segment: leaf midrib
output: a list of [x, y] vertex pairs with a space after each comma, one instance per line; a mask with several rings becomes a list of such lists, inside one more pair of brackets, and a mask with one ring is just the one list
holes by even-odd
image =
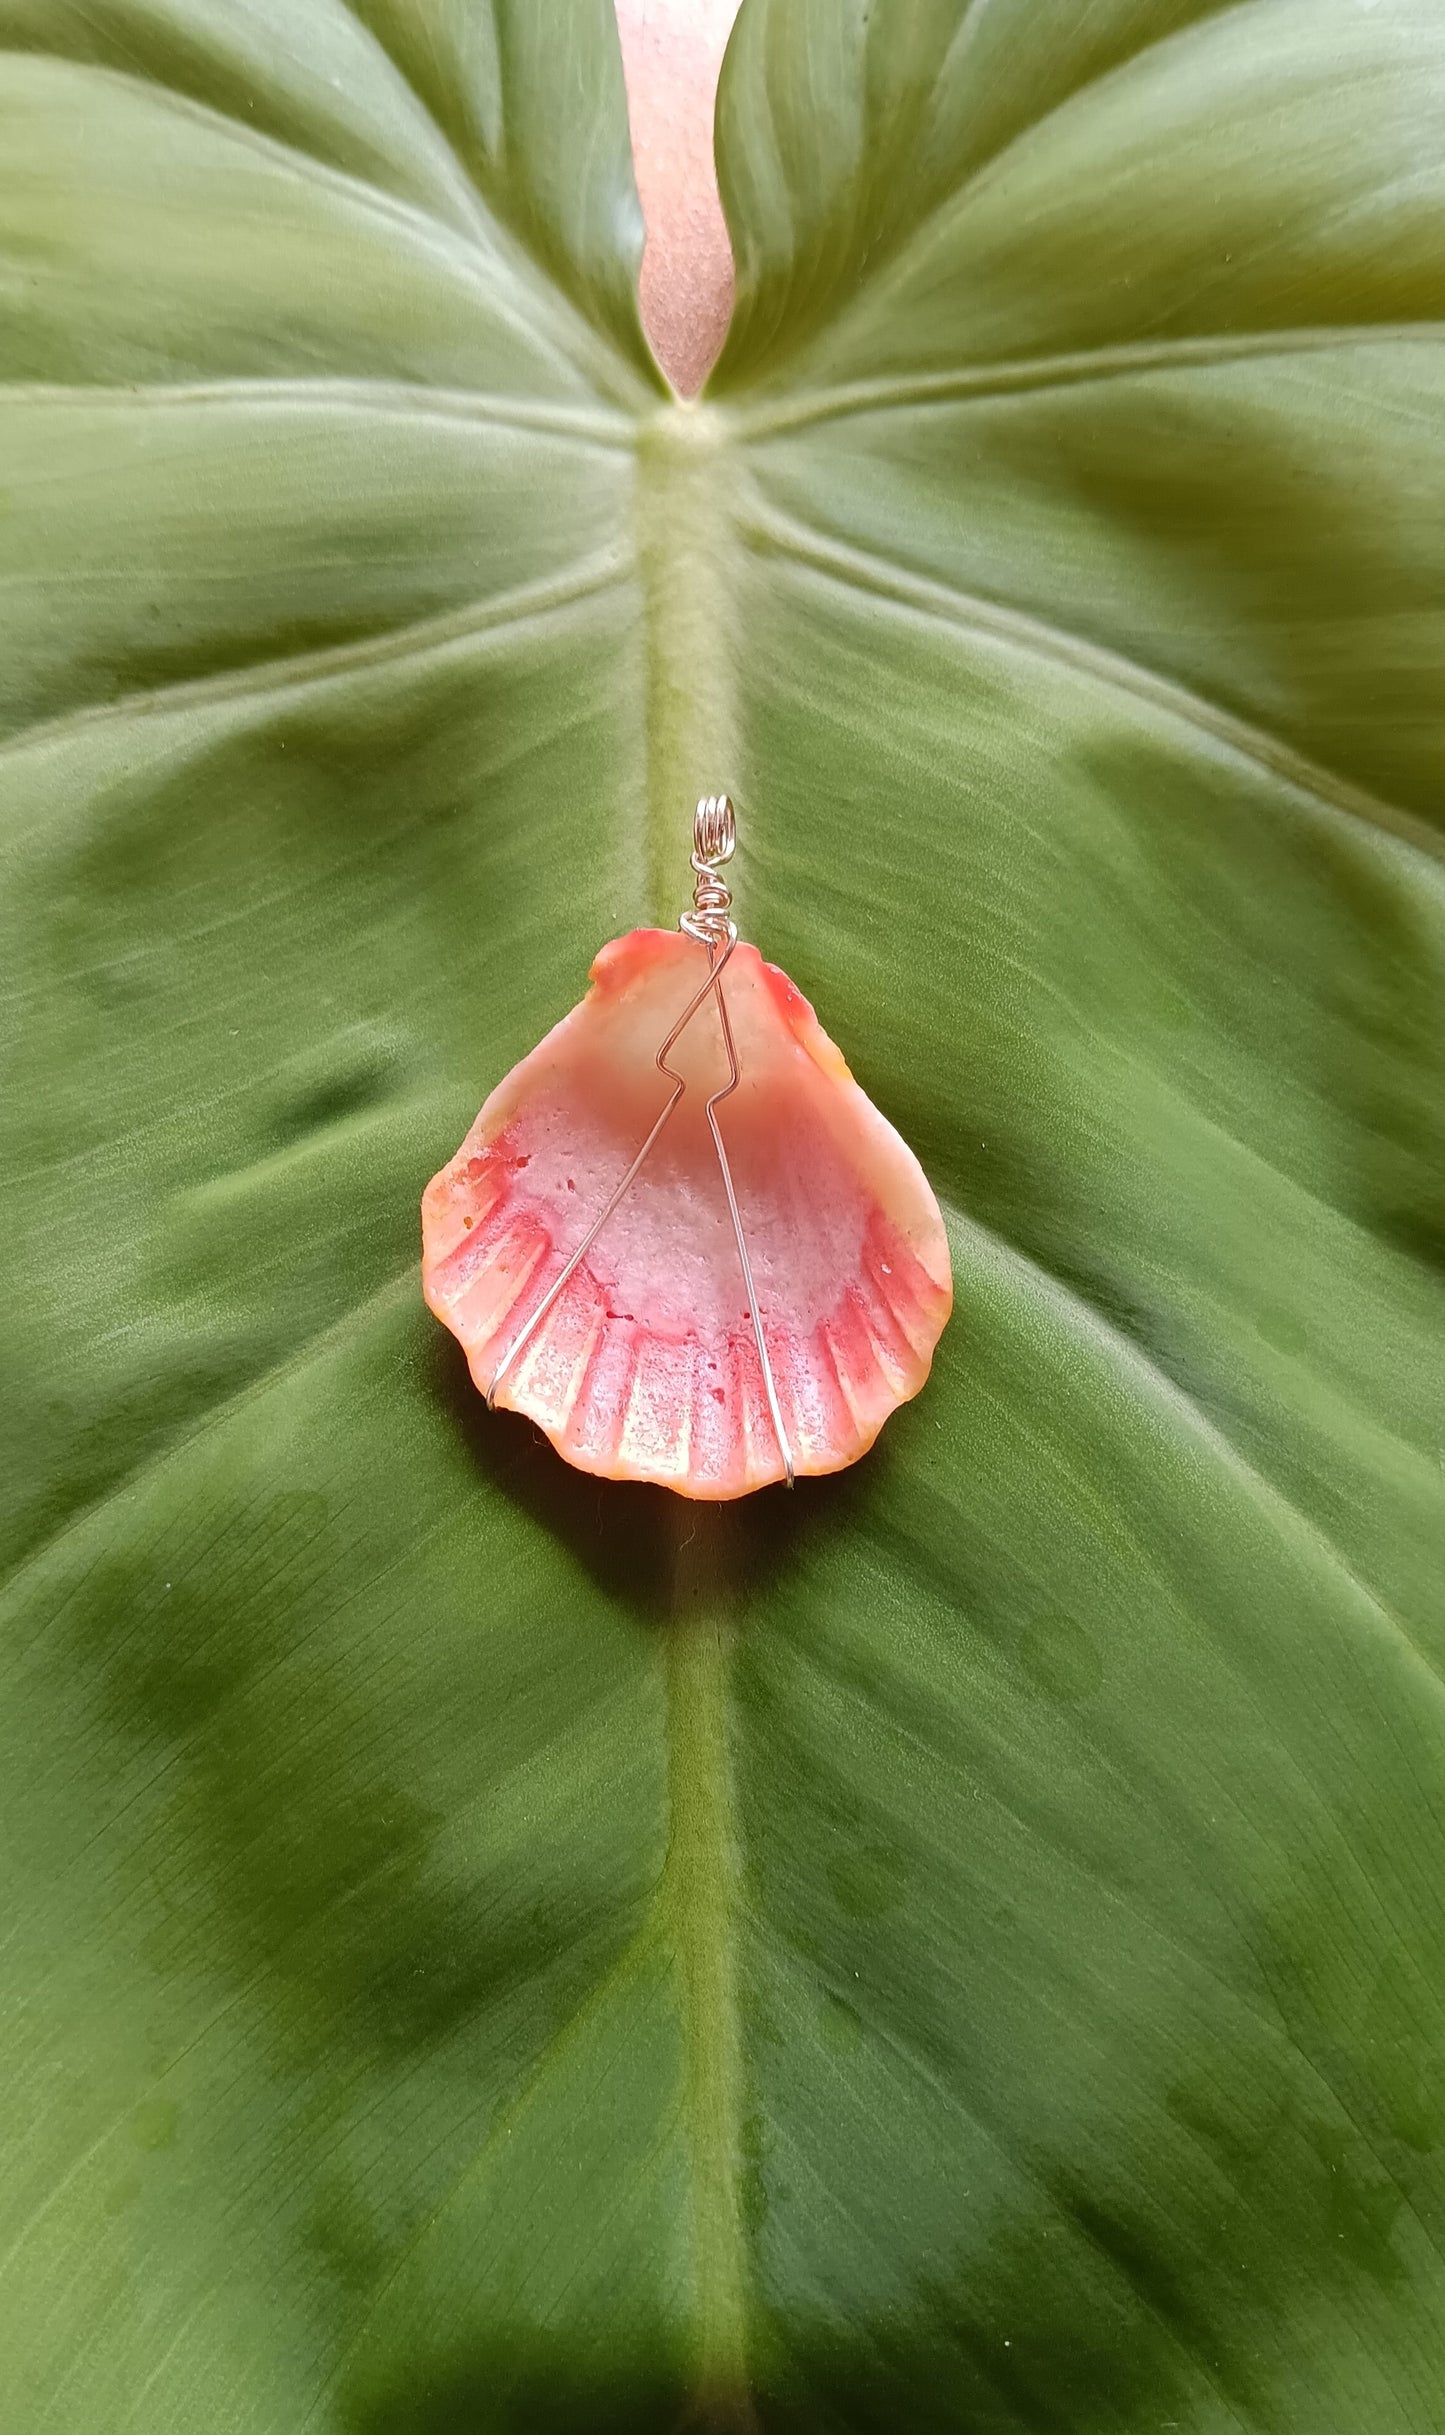
[[[686, 2073], [696, 2324], [694, 2344], [695, 2407], [702, 2424], [744, 2435], [755, 2427], [748, 2369], [748, 2265], [741, 2204], [741, 2041], [734, 1942], [738, 1871], [730, 1748], [731, 1600], [711, 1555], [719, 1525], [717, 1509], [676, 1500], [670, 1606], [664, 1649], [669, 1826], [667, 1856], [655, 1903], [675, 1961]], [[639, 428], [636, 500], [637, 557], [642, 596], [645, 780], [639, 883], [652, 918], [669, 926], [688, 896], [692, 807], [701, 794], [741, 791], [740, 734], [733, 684], [733, 550], [727, 422], [705, 407], [669, 405]]]
[[[697, 2328], [695, 2355], [696, 2394], [712, 2425], [742, 2431], [754, 2425], [748, 2395], [748, 2265], [740, 2191], [742, 2047], [736, 1976], [735, 1932], [739, 1869], [730, 1748], [731, 1622], [708, 1555], [716, 1512], [697, 1518], [679, 1541], [673, 1592], [674, 1614], [666, 1633], [669, 1841], [663, 1875], [654, 1898], [659, 1918], [669, 1930], [677, 1973], [687, 2079]], [[697, 1612], [690, 1612], [688, 1572], [704, 1577]]]

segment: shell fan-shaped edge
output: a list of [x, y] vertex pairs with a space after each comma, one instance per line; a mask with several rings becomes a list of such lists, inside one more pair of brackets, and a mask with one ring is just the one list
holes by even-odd
[[[461, 1341], [477, 1388], [533, 1419], [572, 1465], [609, 1478], [657, 1482], [693, 1498], [732, 1499], [785, 1476], [705, 1104], [729, 1079], [715, 999], [706, 998], [669, 1058], [688, 1086], [647, 1162], [539, 1325], [536, 1314], [643, 1143], [670, 1090], [656, 1052], [707, 974], [706, 950], [679, 933], [641, 929], [609, 944], [594, 962], [588, 994], [492, 1092], [457, 1153], [423, 1195], [423, 1289], [430, 1307]], [[953, 1301], [948, 1246], [938, 1205], [915, 1156], [861, 1090], [800, 992], [750, 945], [738, 944], [721, 975], [741, 1079], [718, 1105], [783, 1421], [798, 1476], [831, 1472], [858, 1460], [890, 1414], [922, 1386]]]

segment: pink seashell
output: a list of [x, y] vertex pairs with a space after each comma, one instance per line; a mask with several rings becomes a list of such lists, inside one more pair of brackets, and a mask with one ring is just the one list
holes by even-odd
[[[736, 1243], [704, 1106], [729, 1075], [715, 1000], [707, 998], [670, 1053], [688, 1087], [642, 1169], [543, 1320], [508, 1357], [646, 1138], [670, 1091], [655, 1062], [660, 1045], [708, 973], [707, 949], [678, 932], [640, 928], [607, 945], [593, 963], [589, 993], [491, 1093], [460, 1149], [423, 1195], [423, 1289], [430, 1307], [464, 1345], [474, 1383], [498, 1401], [533, 1417], [571, 1464], [606, 1477], [658, 1482], [693, 1498], [730, 1499], [782, 1478], [785, 1465], [769, 1410]], [[737, 944], [721, 977], [742, 1078], [718, 1112], [739, 1203], [779, 1405], [798, 1474], [831, 1473], [860, 1457], [892, 1411], [920, 1390], [953, 1300], [948, 1246], [937, 1203], [915, 1156], [863, 1093], [799, 990], [749, 944]]]

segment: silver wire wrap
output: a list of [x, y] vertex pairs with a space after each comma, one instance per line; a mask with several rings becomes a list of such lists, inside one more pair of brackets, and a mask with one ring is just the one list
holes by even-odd
[[695, 877], [692, 906], [680, 915], [679, 930], [707, 949], [709, 971], [656, 1052], [657, 1069], [673, 1084], [672, 1092], [619, 1184], [493, 1372], [486, 1399], [490, 1408], [503, 1376], [553, 1308], [575, 1272], [632, 1185], [687, 1088], [686, 1080], [667, 1062], [674, 1045], [709, 996], [715, 997], [730, 1077], [705, 1103], [705, 1113], [719, 1166], [740, 1261], [768, 1410], [789, 1488], [795, 1483], [794, 1459], [781, 1412], [738, 1201], [716, 1110], [738, 1088], [740, 1073], [732, 1025], [720, 982], [739, 935], [731, 916], [731, 892], [719, 871], [736, 850], [735, 810], [728, 795], [701, 797], [696, 806], [691, 864]]
[[680, 915], [679, 928], [712, 951], [735, 942], [738, 933], [730, 918], [731, 890], [720, 876], [718, 866], [731, 860], [736, 846], [736, 824], [732, 800], [726, 794], [701, 798], [696, 806], [691, 866], [695, 875], [692, 909]]

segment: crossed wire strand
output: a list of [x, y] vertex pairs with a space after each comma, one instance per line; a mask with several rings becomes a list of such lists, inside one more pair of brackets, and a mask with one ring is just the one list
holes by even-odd
[[722, 975], [737, 943], [737, 928], [731, 918], [731, 894], [718, 867], [732, 858], [736, 841], [735, 809], [727, 795], [703, 797], [696, 807], [691, 862], [695, 877], [693, 905], [681, 916], [679, 928], [707, 949], [708, 973], [657, 1050], [655, 1064], [674, 1088], [620, 1182], [494, 1370], [486, 1401], [491, 1407], [503, 1377], [553, 1309], [570, 1280], [635, 1181], [689, 1085], [667, 1061], [675, 1045], [709, 996], [715, 996], [729, 1077], [706, 1101], [705, 1112], [719, 1166], [740, 1262], [770, 1418], [790, 1488], [795, 1478], [793, 1455], [781, 1413], [772, 1364], [765, 1338], [750, 1256], [717, 1109], [739, 1087], [740, 1071], [732, 1027], [722, 986]]

